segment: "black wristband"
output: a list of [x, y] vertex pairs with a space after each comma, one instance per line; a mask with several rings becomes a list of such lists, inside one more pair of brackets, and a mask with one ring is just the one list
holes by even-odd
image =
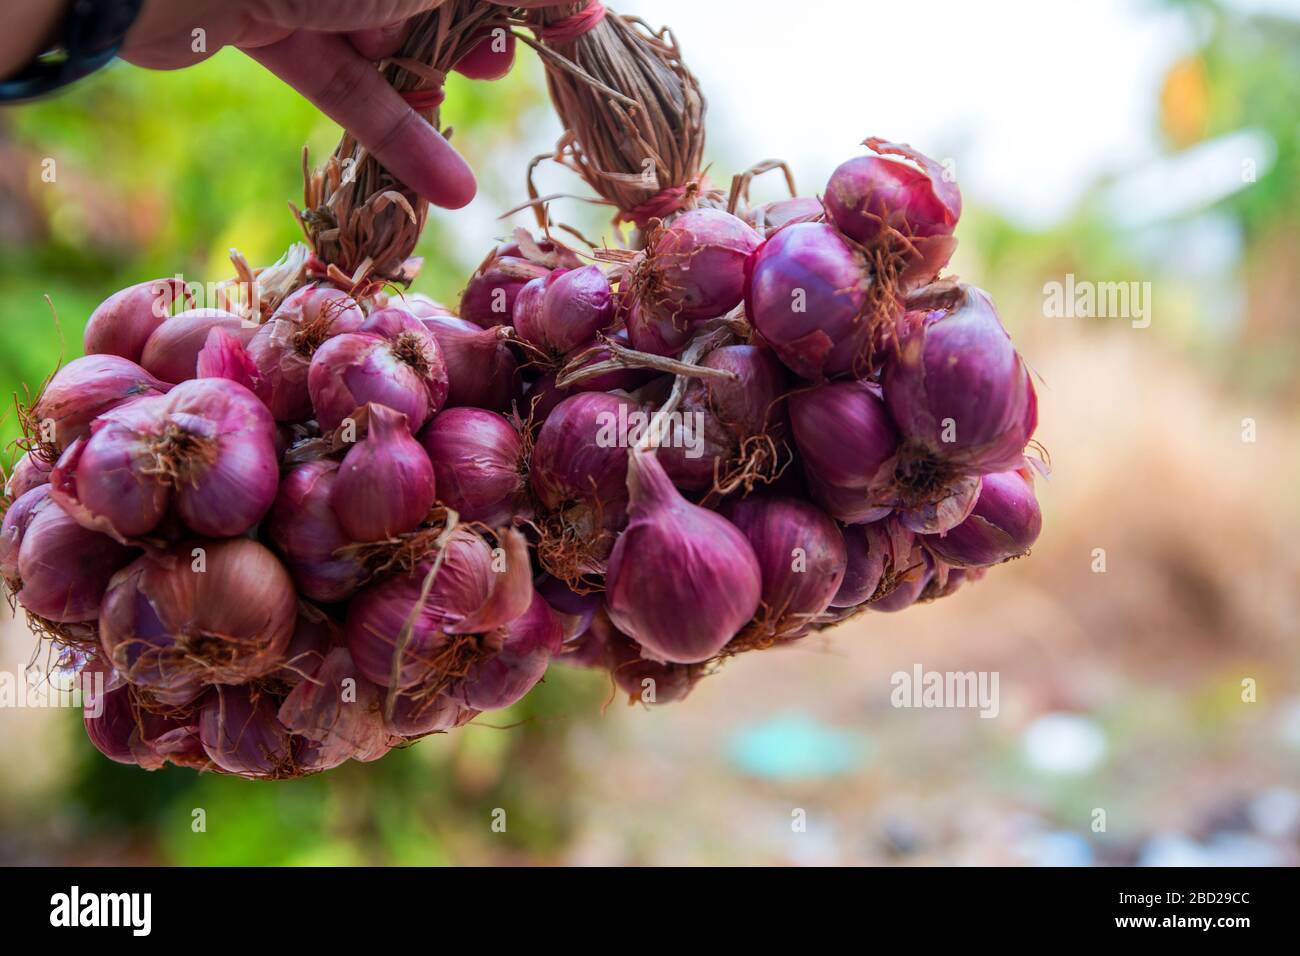
[[119, 51], [128, 31], [140, 13], [144, 0], [73, 0], [60, 28], [60, 40], [55, 48], [40, 55], [31, 63], [10, 77], [0, 81], [0, 102], [18, 102], [36, 98], [68, 85], [96, 71], [109, 63]]

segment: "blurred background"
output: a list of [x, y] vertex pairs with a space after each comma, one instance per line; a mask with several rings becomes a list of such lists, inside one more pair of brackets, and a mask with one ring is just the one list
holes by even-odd
[[[948, 599], [897, 615], [869, 614], [791, 649], [738, 657], [681, 704], [654, 710], [625, 705], [601, 674], [556, 667], [522, 705], [384, 758], [299, 782], [262, 784], [169, 769], [151, 774], [109, 763], [85, 741], [77, 711], [0, 708], [0, 863], [347, 864], [637, 863], [718, 864], [1296, 864], [1300, 858], [1300, 246], [1300, 3], [1277, 0], [1112, 0], [1074, 5], [1014, 2], [866, 5], [840, 0], [735, 4], [626, 0], [617, 9], [672, 26], [709, 98], [710, 172], [716, 182], [771, 156], [789, 160], [804, 194], [814, 194], [868, 134], [905, 142], [954, 164], [965, 201], [953, 271], [991, 291], [1021, 351], [1040, 376], [1041, 439], [1054, 470], [1040, 488], [1045, 530], [1034, 552]], [[111, 291], [159, 275], [226, 279], [230, 248], [269, 264], [298, 234], [285, 201], [300, 198], [299, 149], [325, 156], [339, 131], [242, 55], [227, 50], [188, 72], [158, 75], [119, 64], [53, 101], [0, 112], [0, 392], [36, 390], [61, 357], [76, 357], [86, 316]], [[480, 197], [461, 213], [435, 212], [419, 249], [427, 261], [416, 288], [450, 303], [493, 241], [532, 217], [497, 218], [525, 198], [524, 165], [559, 137], [535, 56], [522, 50], [515, 72], [495, 85], [451, 80], [443, 118], [480, 176]], [[997, 672], [1001, 709], [994, 720], [970, 710], [894, 709], [891, 674], [924, 670]], [[1044, 286], [1075, 281], [1150, 283], [1150, 320], [1050, 318]], [[18, 674], [39, 657], [22, 621], [7, 616], [0, 626], [0, 671]], [[553, 214], [595, 238], [608, 233], [608, 211], [570, 201]], [[542, 171], [542, 193], [584, 191], [562, 170]], [[755, 198], [778, 198], [779, 176], [758, 181]], [[6, 445], [17, 435], [12, 412], [0, 425]], [[206, 811], [207, 832], [191, 831], [196, 808]], [[492, 828], [494, 809], [506, 809], [506, 832]]]

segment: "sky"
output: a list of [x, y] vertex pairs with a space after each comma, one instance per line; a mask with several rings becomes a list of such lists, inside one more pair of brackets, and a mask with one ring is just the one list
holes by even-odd
[[906, 142], [938, 158], [954, 158], [963, 191], [1025, 225], [1043, 226], [1067, 214], [1091, 180], [1104, 171], [1129, 167], [1154, 154], [1152, 111], [1168, 63], [1192, 47], [1180, 18], [1151, 4], [1105, 0], [1083, 3], [1048, 3], [1023, 0], [988, 2], [867, 3], [850, 0], [754, 1], [743, 5], [682, 0], [633, 0], [622, 7], [672, 25], [710, 100], [710, 133], [718, 147], [740, 158], [784, 157], [795, 166], [803, 190], [816, 192], [838, 163], [860, 151], [856, 145], [869, 135]]
[[[699, 0], [611, 0], [620, 12], [671, 26], [708, 99], [708, 154], [715, 182], [727, 184], [732, 174], [759, 160], [778, 157], [792, 164], [802, 195], [818, 194], [838, 163], [866, 151], [858, 144], [869, 135], [908, 143], [938, 159], [952, 161], [966, 202], [991, 208], [1023, 228], [1046, 229], [1070, 215], [1085, 192], [1100, 179], [1124, 174], [1116, 189], [1115, 206], [1144, 191], [1153, 177], [1169, 186], [1166, 205], [1175, 210], [1224, 193], [1240, 182], [1241, 143], [1202, 153], [1189, 167], [1170, 171], [1157, 132], [1158, 91], [1170, 64], [1197, 47], [1189, 21], [1156, 0], [1093, 0], [1071, 3], [1024, 0], [932, 0], [926, 3], [873, 3], [860, 0], [751, 0], [745, 4]], [[502, 232], [500, 197], [484, 195], [471, 212], [483, 245]], [[1300, 16], [1300, 0], [1232, 0], [1234, 7]], [[527, 151], [546, 152], [560, 133], [557, 119], [540, 117]], [[554, 171], [542, 173], [542, 191], [587, 191], [573, 176]], [[782, 193], [778, 176], [757, 188], [755, 198], [775, 198]], [[520, 177], [515, 163], [500, 176], [511, 188]], [[1243, 142], [1258, 149], [1267, 164], [1269, 143], [1253, 143], [1246, 132]], [[1180, 195], [1173, 174], [1191, 193]]]

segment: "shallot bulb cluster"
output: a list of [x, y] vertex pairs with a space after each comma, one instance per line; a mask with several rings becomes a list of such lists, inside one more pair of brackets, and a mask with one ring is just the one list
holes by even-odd
[[[571, 361], [566, 373], [540, 384], [542, 416], [530, 463], [544, 598], [569, 622], [561, 661], [606, 668], [633, 698], [655, 703], [679, 698], [718, 662], [734, 654], [796, 641], [863, 610], [893, 612], [950, 594], [994, 565], [1027, 554], [1042, 529], [1029, 451], [1038, 417], [1034, 384], [986, 292], [941, 276], [954, 248], [961, 197], [945, 167], [908, 146], [871, 139], [871, 154], [838, 167], [821, 198], [771, 202], [736, 216], [709, 206], [682, 212], [646, 230], [645, 248], [631, 257], [605, 253], [619, 264], [615, 332], [604, 334], [605, 355], [592, 348]], [[662, 373], [628, 387], [573, 394], [608, 366]], [[658, 683], [662, 694], [648, 701], [641, 685]], [[631, 347], [639, 361], [613, 363]]]
[[[25, 452], [6, 473], [0, 575], [38, 633], [73, 648], [104, 687], [85, 716], [88, 739], [111, 760], [153, 770], [168, 764], [260, 779], [296, 777], [363, 760], [521, 701], [556, 662], [599, 669], [636, 703], [677, 702], [732, 655], [795, 643], [862, 611], [893, 612], [949, 595], [993, 566], [1029, 553], [1042, 528], [1030, 451], [1038, 414], [1033, 381], [986, 292], [943, 277], [962, 201], [944, 166], [908, 147], [869, 139], [871, 154], [840, 165], [821, 195], [726, 211], [706, 192], [634, 233], [642, 247], [576, 250], [519, 231], [478, 266], [454, 311], [421, 294], [379, 290], [334, 271], [309, 270], [260, 313], [193, 308], [183, 285], [166, 279], [132, 286], [108, 298], [86, 323], [85, 356], [67, 363], [21, 413]], [[495, 75], [503, 53], [482, 48], [464, 62], [469, 75]]]
[[[321, 281], [289, 293], [260, 323], [217, 309], [183, 311], [156, 304], [164, 283], [146, 283], [110, 297], [86, 326], [87, 355], [62, 367], [23, 413], [29, 449], [8, 472], [0, 537], [0, 575], [36, 631], [76, 650], [86, 669], [104, 678], [103, 699], [87, 701], [87, 738], [110, 759], [152, 770], [169, 764], [267, 780], [325, 771], [349, 760], [370, 761], [413, 739], [462, 726], [484, 710], [511, 706], [540, 681], [573, 625], [535, 592], [530, 545], [516, 525], [532, 513], [528, 463], [533, 439], [516, 411], [524, 353], [512, 331], [465, 322], [424, 297], [359, 296]], [[614, 310], [606, 282], [600, 326]], [[587, 275], [567, 258], [565, 274]]]

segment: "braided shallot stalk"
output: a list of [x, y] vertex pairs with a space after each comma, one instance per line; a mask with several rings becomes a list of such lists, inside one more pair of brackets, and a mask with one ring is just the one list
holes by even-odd
[[667, 28], [655, 31], [638, 18], [624, 17], [604, 7], [600, 0], [587, 0], [530, 10], [525, 21], [534, 31], [537, 40], [521, 37], [538, 51], [544, 62], [551, 99], [566, 129], [553, 158], [577, 172], [599, 195], [619, 209], [617, 220], [641, 227], [702, 203], [719, 204], [721, 195], [710, 189], [701, 172], [706, 104], [697, 80], [683, 61], [674, 37]]

